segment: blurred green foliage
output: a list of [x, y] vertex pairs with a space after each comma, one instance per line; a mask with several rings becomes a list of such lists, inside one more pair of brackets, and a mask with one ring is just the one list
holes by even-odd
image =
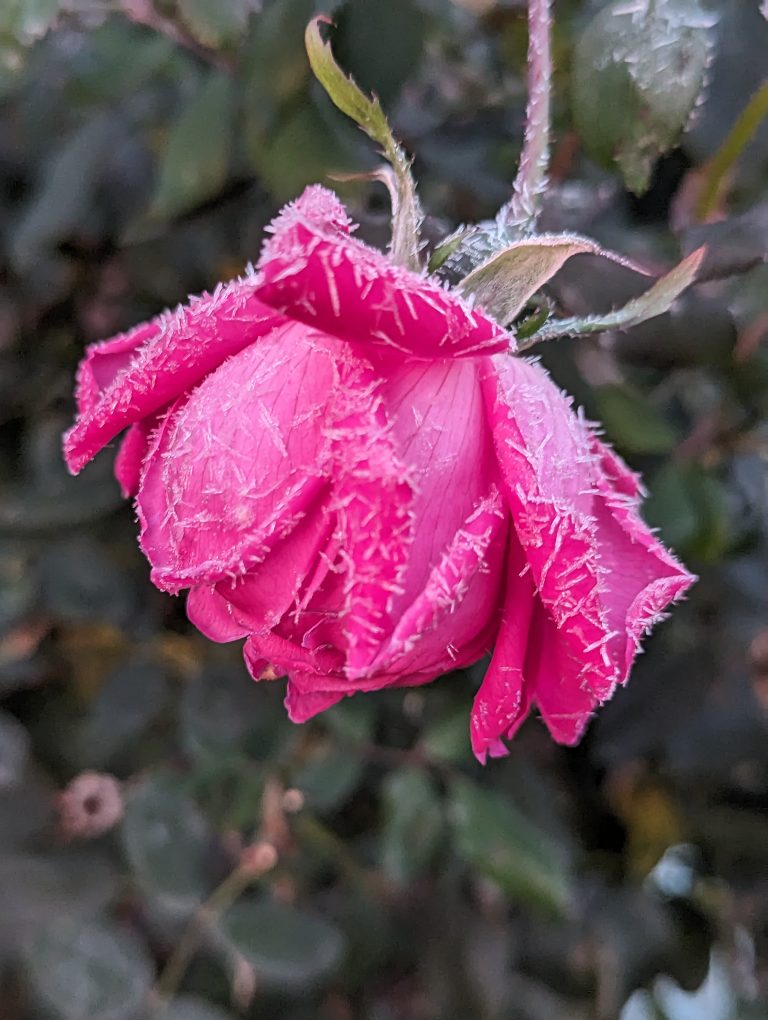
[[[520, 143], [524, 100], [525, 5], [515, 0], [262, 0], [4, 0], [0, 12], [0, 1009], [3, 1020], [254, 1020], [475, 1020], [685, 1020], [763, 1020], [768, 1014], [768, 559], [768, 348], [768, 125], [756, 130], [718, 197], [716, 221], [696, 221], [696, 199], [713, 156], [766, 73], [768, 26], [755, 0], [658, 0], [647, 5], [558, 0], [554, 173], [543, 216], [546, 230], [577, 230], [662, 272], [682, 255], [708, 243], [703, 284], [676, 302], [671, 312], [628, 331], [547, 345], [542, 359], [649, 484], [648, 519], [702, 577], [691, 598], [650, 641], [630, 683], [599, 716], [579, 749], [556, 748], [534, 717], [517, 736], [508, 757], [481, 768], [469, 754], [468, 712], [484, 664], [419, 689], [357, 698], [298, 728], [285, 721], [279, 683], [249, 681], [236, 648], [211, 646], [187, 626], [182, 605], [152, 590], [105, 453], [75, 482], [62, 467], [58, 440], [71, 415], [72, 377], [82, 348], [235, 273], [258, 256], [264, 224], [306, 183], [376, 166], [375, 150], [313, 84], [302, 45], [305, 22], [321, 8], [334, 16], [336, 57], [364, 89], [378, 94], [414, 161], [432, 239], [492, 214], [507, 196]], [[648, 281], [625, 268], [581, 254], [565, 267], [523, 315], [604, 313], [641, 293]], [[377, 184], [337, 185], [374, 245], [388, 241], [388, 208]], [[616, 8], [644, 10], [613, 46]], [[118, 804], [99, 778], [108, 772], [122, 784]]]

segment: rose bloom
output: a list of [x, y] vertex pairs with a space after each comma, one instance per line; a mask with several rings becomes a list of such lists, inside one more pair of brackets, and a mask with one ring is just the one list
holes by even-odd
[[355, 692], [423, 684], [494, 652], [471, 713], [471, 742], [478, 759], [499, 755], [534, 705], [557, 742], [575, 744], [596, 707], [626, 680], [642, 634], [694, 580], [640, 520], [638, 479], [577, 413], [539, 365], [511, 355], [515, 341], [493, 319], [432, 279], [407, 271], [352, 237], [349, 218], [333, 194], [315, 185], [277, 217], [257, 270], [111, 340], [89, 347], [78, 374], [76, 423], [64, 438], [67, 463], [74, 473], [126, 428], [114, 469], [125, 495], [135, 495], [142, 544], [156, 586], [173, 594], [189, 588], [187, 612], [194, 625], [214, 641], [245, 639], [245, 661], [253, 677], [287, 675], [287, 713], [299, 723]]

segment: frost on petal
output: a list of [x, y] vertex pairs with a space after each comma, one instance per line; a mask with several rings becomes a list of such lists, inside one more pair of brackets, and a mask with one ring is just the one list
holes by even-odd
[[390, 616], [395, 598], [402, 593], [413, 537], [413, 486], [411, 475], [395, 451], [391, 426], [381, 397], [379, 380], [371, 372], [368, 378], [362, 377], [356, 363], [340, 364], [340, 386], [334, 408], [335, 423], [329, 433], [332, 444], [335, 480], [333, 506], [336, 515], [338, 543], [344, 573], [342, 602], [339, 608], [346, 647], [348, 676], [365, 675], [391, 628]]
[[147, 453], [150, 447], [152, 433], [157, 427], [163, 412], [149, 416], [130, 426], [122, 440], [114, 464], [114, 473], [124, 498], [134, 497], [138, 491], [142, 467]]
[[[490, 493], [478, 503], [432, 568], [426, 582], [413, 601], [402, 613], [389, 640], [375, 660], [374, 669], [410, 672], [430, 668], [434, 675], [471, 664], [486, 651], [498, 622], [497, 613], [500, 586], [504, 573], [503, 565], [508, 523], [504, 505], [498, 490], [494, 486]], [[475, 645], [479, 636], [486, 644], [479, 653]]]
[[248, 634], [264, 633], [278, 625], [286, 613], [294, 608], [298, 611], [307, 589], [321, 572], [328, 569], [327, 554], [333, 523], [327, 506], [320, 506], [317, 512], [305, 514], [285, 538], [274, 545], [264, 561], [255, 565], [246, 573], [233, 579], [220, 580], [215, 586], [214, 591], [226, 604], [231, 617]]
[[126, 427], [153, 413], [197, 383], [226, 360], [276, 328], [283, 320], [256, 298], [254, 276], [217, 286], [213, 293], [192, 298], [189, 304], [167, 312], [129, 334], [90, 348], [79, 372], [78, 392], [79, 418], [64, 438], [64, 454], [70, 470], [76, 473], [104, 446]]
[[274, 226], [275, 236], [266, 244], [259, 265], [258, 297], [276, 310], [340, 338], [427, 359], [471, 356], [509, 349], [514, 341], [495, 321], [457, 295], [432, 281], [393, 264], [385, 255], [352, 238], [334, 226], [329, 228], [305, 213], [302, 198], [287, 213], [283, 213]]
[[307, 516], [321, 515], [330, 472], [331, 441], [327, 433], [327, 403], [340, 386], [336, 347], [346, 348], [292, 323], [229, 360], [208, 376], [183, 404], [166, 416], [146, 460], [136, 505], [142, 525], [141, 544], [152, 566], [152, 580], [161, 588], [172, 591], [200, 583], [212, 584], [241, 576], [264, 560], [268, 553]]
[[78, 414], [83, 415], [90, 413], [95, 407], [105, 390], [109, 388], [117, 376], [129, 365], [137, 350], [158, 333], [158, 325], [156, 320], [141, 324], [128, 331], [108, 340], [89, 345], [86, 349], [86, 355], [78, 366], [75, 396]]
[[490, 664], [473, 703], [470, 724], [471, 747], [480, 762], [484, 764], [488, 756], [499, 757], [508, 753], [503, 741], [511, 739], [528, 714], [531, 702], [534, 677], [529, 675], [529, 666], [525, 657], [536, 654], [536, 641], [531, 641], [531, 626], [536, 604], [534, 587], [529, 571], [525, 569], [525, 558], [518, 542], [512, 541], [501, 619]]
[[597, 441], [589, 426], [572, 412], [569, 402], [538, 366], [514, 359], [495, 358], [495, 376], [486, 380], [490, 418], [513, 520], [530, 567], [539, 598], [553, 626], [547, 632], [553, 648], [546, 650], [550, 667], [540, 669], [534, 695], [548, 723], [558, 716], [559, 707], [579, 695], [580, 710], [565, 710], [564, 715], [575, 720], [570, 728], [550, 725], [557, 740], [576, 741], [592, 707], [611, 696], [617, 683], [625, 682], [642, 632], [657, 618], [669, 601], [681, 596], [693, 579], [641, 522], [637, 510], [639, 491], [637, 480], [613, 452]]
[[579, 683], [579, 668], [573, 657], [573, 650], [568, 641], [564, 639], [543, 605], [537, 604], [530, 629], [529, 658], [526, 663], [526, 678], [540, 713], [551, 735], [557, 742], [570, 746], [575, 745], [581, 738], [595, 710], [601, 701], [588, 685]]
[[266, 231], [277, 237], [289, 231], [298, 222], [307, 223], [328, 234], [349, 235], [354, 226], [345, 208], [334, 192], [320, 185], [309, 185], [296, 200], [284, 206]]

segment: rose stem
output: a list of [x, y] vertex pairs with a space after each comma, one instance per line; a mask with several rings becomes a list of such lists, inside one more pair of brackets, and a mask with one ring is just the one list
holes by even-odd
[[539, 211], [541, 196], [547, 185], [549, 157], [552, 64], [551, 47], [551, 0], [528, 0], [528, 96], [524, 142], [518, 171], [514, 182], [512, 199], [498, 212], [499, 227], [505, 232], [513, 230], [523, 233], [534, 232]]

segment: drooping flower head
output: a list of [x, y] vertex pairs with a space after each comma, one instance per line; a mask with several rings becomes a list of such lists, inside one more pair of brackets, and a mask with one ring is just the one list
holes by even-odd
[[187, 589], [190, 620], [215, 641], [245, 640], [245, 662], [256, 679], [268, 672], [289, 677], [286, 701], [290, 717], [301, 722], [352, 693], [424, 683], [493, 652], [490, 665], [470, 717], [472, 745], [478, 757], [499, 754], [534, 704], [557, 741], [575, 743], [595, 708], [626, 680], [642, 633], [693, 579], [641, 523], [638, 480], [577, 413], [539, 365], [514, 356], [515, 340], [494, 319], [430, 278], [400, 267], [353, 237], [347, 215], [333, 194], [315, 186], [279, 215], [257, 270], [115, 339], [89, 347], [78, 378], [78, 420], [65, 439], [66, 461], [75, 471], [126, 428], [115, 467], [125, 495], [135, 495], [143, 548], [156, 586], [173, 593]]
[[[124, 431], [115, 469], [125, 496], [134, 496], [153, 583], [172, 594], [187, 590], [187, 615], [202, 632], [217, 641], [244, 640], [245, 662], [255, 679], [286, 676], [288, 715], [300, 723], [349, 695], [389, 687], [418, 685], [493, 653], [470, 715], [471, 742], [478, 759], [500, 754], [534, 705], [557, 742], [576, 743], [596, 707], [627, 679], [642, 634], [694, 580], [641, 522], [639, 481], [535, 363], [522, 358], [511, 325], [528, 300], [574, 253], [602, 251], [589, 238], [535, 234], [535, 214], [546, 171], [548, 100], [539, 88], [530, 90], [529, 131], [513, 198], [495, 221], [460, 238], [453, 262], [454, 289], [421, 268], [418, 204], [408, 162], [390, 132], [377, 100], [364, 96], [336, 65], [315, 21], [307, 30], [309, 62], [333, 99], [379, 143], [393, 170], [380, 174], [393, 192], [393, 238], [389, 258], [355, 239], [347, 213], [333, 193], [314, 185], [278, 215], [256, 270], [124, 334], [88, 348], [77, 377], [77, 420], [64, 439], [67, 464], [75, 472]], [[695, 253], [606, 322], [625, 326], [664, 311], [694, 276], [702, 253]], [[533, 74], [548, 75], [548, 0], [530, 4]], [[600, 320], [546, 323], [533, 339], [597, 329]]]

